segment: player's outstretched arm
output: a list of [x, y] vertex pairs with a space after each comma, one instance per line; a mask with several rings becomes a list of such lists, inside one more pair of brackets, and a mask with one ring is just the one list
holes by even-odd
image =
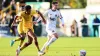
[[43, 16], [41, 12], [39, 11], [37, 11], [38, 13], [41, 17], [44, 23], [46, 24], [46, 21]]
[[13, 26], [15, 24], [17, 19], [19, 16], [15, 16], [15, 17], [12, 24]]
[[16, 22], [16, 18], [17, 20], [18, 16], [16, 16], [13, 21], [11, 25], [11, 28]]

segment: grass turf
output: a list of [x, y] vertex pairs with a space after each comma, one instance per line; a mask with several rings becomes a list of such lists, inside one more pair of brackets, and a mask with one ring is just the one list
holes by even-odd
[[[60, 37], [59, 39], [50, 46], [49, 51], [48, 53], [43, 56], [79, 56], [79, 51], [82, 49], [86, 50], [87, 56], [100, 56], [100, 38], [93, 38], [89, 37], [85, 38], [80, 38], [76, 37], [72, 38], [65, 38], [67, 37], [62, 38]], [[16, 52], [15, 52], [18, 46], [20, 41], [15, 43], [12, 48], [11, 46], [10, 48], [10, 40], [15, 39], [13, 38], [2, 38], [1, 36], [0, 41], [0, 56], [15, 56]], [[34, 44], [31, 44], [30, 46], [26, 48], [21, 52], [19, 56], [37, 56], [37, 50]], [[45, 43], [47, 38], [43, 38], [41, 37], [39, 38], [38, 39], [38, 40], [40, 48], [42, 48], [43, 44]], [[26, 38], [25, 43], [27, 40]]]

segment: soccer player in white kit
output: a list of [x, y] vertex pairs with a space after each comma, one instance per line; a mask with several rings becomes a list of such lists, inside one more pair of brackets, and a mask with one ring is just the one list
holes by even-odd
[[41, 52], [42, 52], [44, 53], [39, 53], [39, 56], [41, 56], [45, 54], [48, 50], [49, 46], [56, 40], [58, 39], [58, 34], [56, 32], [56, 25], [57, 19], [60, 19], [62, 23], [63, 28], [64, 26], [64, 21], [62, 16], [60, 12], [60, 11], [57, 10], [58, 6], [58, 2], [53, 2], [52, 4], [52, 8], [48, 10], [44, 13], [44, 17], [45, 16], [47, 21], [46, 26], [46, 30], [48, 34], [48, 39], [46, 43], [44, 45], [41, 50]]

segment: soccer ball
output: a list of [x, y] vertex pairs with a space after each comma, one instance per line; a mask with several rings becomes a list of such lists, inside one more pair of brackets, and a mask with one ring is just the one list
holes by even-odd
[[80, 56], [86, 56], [86, 51], [84, 50], [80, 50]]

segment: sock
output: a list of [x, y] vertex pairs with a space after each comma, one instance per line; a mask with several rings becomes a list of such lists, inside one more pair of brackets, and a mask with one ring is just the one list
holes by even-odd
[[21, 40], [20, 43], [19, 47], [20, 46], [21, 47], [24, 41], [25, 40]]
[[43, 52], [44, 51], [46, 46], [48, 42], [50, 37], [48, 36], [47, 35], [48, 39], [47, 42], [44, 44], [41, 50]]
[[50, 46], [50, 44], [52, 44], [57, 38], [56, 37], [52, 37], [49, 41], [46, 46]]
[[48, 42], [48, 40], [43, 46], [41, 50], [43, 52], [44, 51], [46, 46]]
[[20, 38], [17, 38], [13, 41], [20, 41]]

